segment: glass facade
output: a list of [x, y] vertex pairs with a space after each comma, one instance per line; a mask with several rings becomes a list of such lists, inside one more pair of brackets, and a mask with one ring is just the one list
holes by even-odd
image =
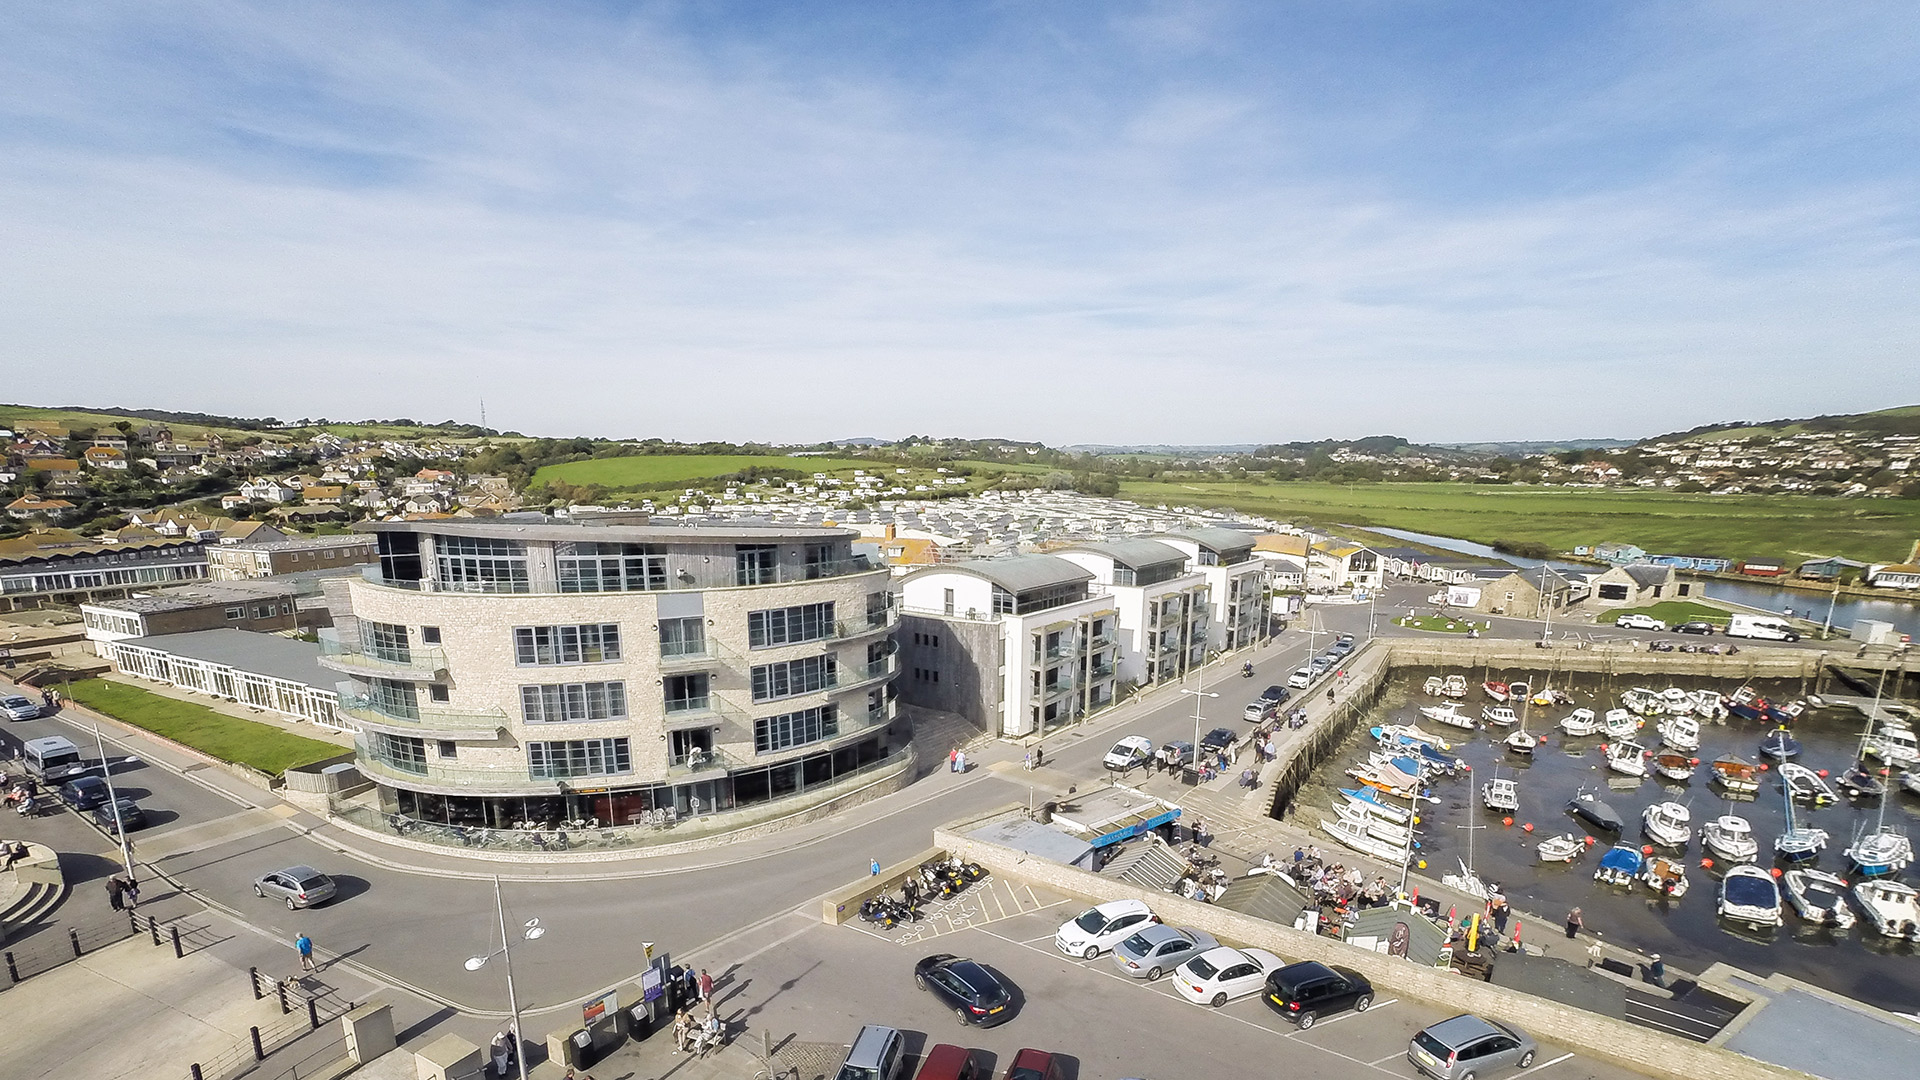
[[579, 777], [616, 775], [632, 772], [630, 739], [614, 738], [528, 743], [527, 748], [529, 773], [537, 779], [565, 779]]
[[440, 535], [435, 537], [436, 560], [441, 589], [459, 592], [524, 593], [530, 588], [525, 547], [518, 541], [496, 538]]
[[834, 602], [826, 602], [785, 608], [750, 612], [748, 616], [749, 647], [756, 648], [774, 647], [826, 639], [835, 632]]
[[829, 654], [764, 665], [754, 666], [751, 670], [752, 699], [757, 703], [824, 690], [834, 684], [837, 673], [837, 662], [835, 657]]
[[755, 719], [755, 753], [770, 753], [827, 739], [838, 735], [838, 711], [835, 705], [830, 704], [777, 716]]
[[538, 666], [595, 663], [616, 661], [621, 658], [619, 625], [609, 623], [515, 628], [514, 633], [516, 663], [522, 666]]
[[530, 685], [520, 687], [523, 718], [527, 724], [576, 722], [616, 719], [627, 716], [625, 684], [618, 681], [564, 684]]
[[667, 587], [666, 556], [646, 545], [584, 542], [555, 544], [556, 569], [559, 590], [564, 593], [585, 593], [663, 590]]

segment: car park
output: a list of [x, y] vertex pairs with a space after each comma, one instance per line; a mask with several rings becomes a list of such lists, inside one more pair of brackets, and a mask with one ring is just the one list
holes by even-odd
[[77, 812], [86, 812], [104, 804], [108, 797], [109, 790], [105, 780], [96, 776], [79, 776], [62, 784], [58, 790], [60, 798]]
[[1630, 613], [1619, 616], [1615, 621], [1615, 626], [1619, 628], [1647, 630], [1654, 631], [1667, 631], [1667, 625], [1662, 621], [1640, 613]]
[[1103, 766], [1110, 770], [1125, 771], [1151, 760], [1154, 749], [1152, 741], [1144, 736], [1136, 735], [1128, 735], [1119, 740], [1103, 758]]
[[1060, 1062], [1056, 1056], [1049, 1052], [1024, 1047], [1015, 1054], [1004, 1076], [1004, 1080], [1063, 1080]]
[[116, 809], [118, 822], [128, 833], [146, 827], [148, 822], [143, 810], [134, 799], [122, 796], [114, 799], [111, 804], [104, 803], [93, 808], [91, 816], [94, 823], [110, 835], [117, 835], [116, 820]]
[[1143, 901], [1128, 899], [1107, 902], [1088, 909], [1062, 925], [1055, 934], [1055, 947], [1064, 954], [1090, 960], [1129, 937], [1148, 922], [1157, 921], [1151, 910]]
[[1193, 1003], [1221, 1007], [1230, 1000], [1261, 992], [1265, 988], [1266, 975], [1286, 965], [1278, 956], [1265, 950], [1218, 947], [1195, 956], [1178, 969], [1172, 983], [1182, 997]]
[[1231, 751], [1239, 741], [1239, 737], [1233, 730], [1223, 727], [1212, 729], [1202, 738], [1199, 749], [1202, 754], [1214, 754]]
[[1243, 711], [1243, 719], [1249, 722], [1261, 723], [1275, 716], [1278, 710], [1277, 703], [1261, 700], [1257, 700], [1247, 704]]
[[949, 954], [936, 954], [924, 958], [916, 964], [914, 971], [915, 984], [923, 991], [932, 993], [953, 1009], [959, 1022], [964, 1025], [990, 1026], [1011, 1018], [1012, 995], [993, 973], [973, 960]]
[[1531, 1065], [1537, 1051], [1536, 1043], [1517, 1027], [1469, 1014], [1463, 1014], [1433, 1024], [1415, 1035], [1410, 1042], [1407, 1058], [1421, 1074], [1441, 1080], [1471, 1080], [1489, 1077], [1497, 1070], [1508, 1067], [1524, 1069]]
[[1311, 684], [1316, 673], [1308, 667], [1302, 667], [1293, 672], [1288, 681], [1288, 685], [1295, 689], [1307, 689]]
[[1349, 969], [1331, 967], [1311, 960], [1285, 966], [1267, 976], [1265, 1000], [1281, 1015], [1303, 1030], [1311, 1028], [1320, 1017], [1350, 1009], [1356, 1012], [1364, 1012], [1371, 1007], [1374, 997], [1373, 987], [1365, 977]]
[[951, 1044], [938, 1044], [927, 1050], [923, 1057], [915, 1080], [986, 1080], [987, 1075], [972, 1050]]
[[1702, 635], [1713, 635], [1717, 629], [1712, 623], [1697, 620], [1675, 625], [1671, 630], [1676, 633]]
[[1257, 700], [1271, 703], [1277, 706], [1285, 703], [1291, 696], [1291, 691], [1284, 686], [1275, 683], [1262, 691]]
[[284, 900], [289, 910], [315, 906], [335, 897], [338, 885], [327, 875], [310, 866], [299, 865], [263, 875], [255, 880], [253, 888], [257, 897]]
[[0, 715], [11, 721], [22, 721], [36, 719], [41, 715], [43, 705], [26, 697], [17, 695], [0, 696]]
[[876, 1024], [862, 1027], [851, 1046], [836, 1076], [838, 1080], [900, 1080], [904, 1075], [904, 1041], [901, 1031]]
[[1154, 981], [1177, 968], [1196, 955], [1218, 947], [1217, 940], [1202, 930], [1178, 928], [1156, 923], [1144, 927], [1113, 947], [1112, 958], [1121, 972], [1131, 977]]

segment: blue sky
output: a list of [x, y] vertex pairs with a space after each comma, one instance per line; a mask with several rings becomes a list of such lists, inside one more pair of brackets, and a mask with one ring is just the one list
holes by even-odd
[[1911, 4], [712, 3], [13, 4], [0, 20], [0, 399], [47, 404], [142, 405], [254, 415], [476, 419], [534, 433], [786, 440], [921, 433], [1079, 442], [1249, 442], [1393, 432], [1428, 441], [1639, 436], [1719, 420], [1861, 410], [1920, 401], [1920, 15]]

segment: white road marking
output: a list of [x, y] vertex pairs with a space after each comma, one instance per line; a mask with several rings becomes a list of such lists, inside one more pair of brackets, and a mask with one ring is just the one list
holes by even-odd
[[[1313, 1028], [1308, 1029], [1304, 1032], [1296, 1027], [1294, 1031], [1287, 1034], [1286, 1038], [1292, 1038], [1353, 1017], [1361, 1014], [1350, 1009], [1344, 1012], [1317, 1021]], [[1385, 1001], [1374, 1003], [1368, 1011], [1372, 1012], [1386, 1007], [1396, 1002], [1398, 999], [1389, 999]]]
[[1543, 1063], [1538, 1064], [1520, 1073], [1515, 1076], [1525, 1076], [1540, 1070], [1567, 1060], [1573, 1057], [1573, 1053], [1569, 1052], [1551, 1060]]

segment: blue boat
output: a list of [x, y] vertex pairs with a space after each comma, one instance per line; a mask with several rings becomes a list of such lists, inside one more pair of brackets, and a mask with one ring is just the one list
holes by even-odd
[[1402, 735], [1390, 735], [1383, 738], [1382, 745], [1389, 752], [1411, 756], [1417, 754], [1420, 761], [1424, 762], [1430, 770], [1437, 770], [1452, 775], [1464, 764], [1460, 760], [1440, 752], [1425, 742]]
[[1801, 750], [1801, 743], [1793, 738], [1786, 727], [1780, 726], [1767, 733], [1760, 745], [1760, 754], [1779, 760], [1785, 760], [1797, 756]]
[[1743, 686], [1732, 696], [1724, 699], [1724, 704], [1731, 715], [1772, 725], [1787, 725], [1797, 719], [1806, 708], [1803, 702], [1774, 702], [1756, 693], [1748, 686]]
[[1637, 849], [1626, 845], [1616, 845], [1603, 856], [1594, 876], [1596, 880], [1619, 886], [1630, 886], [1642, 868], [1645, 859]]

